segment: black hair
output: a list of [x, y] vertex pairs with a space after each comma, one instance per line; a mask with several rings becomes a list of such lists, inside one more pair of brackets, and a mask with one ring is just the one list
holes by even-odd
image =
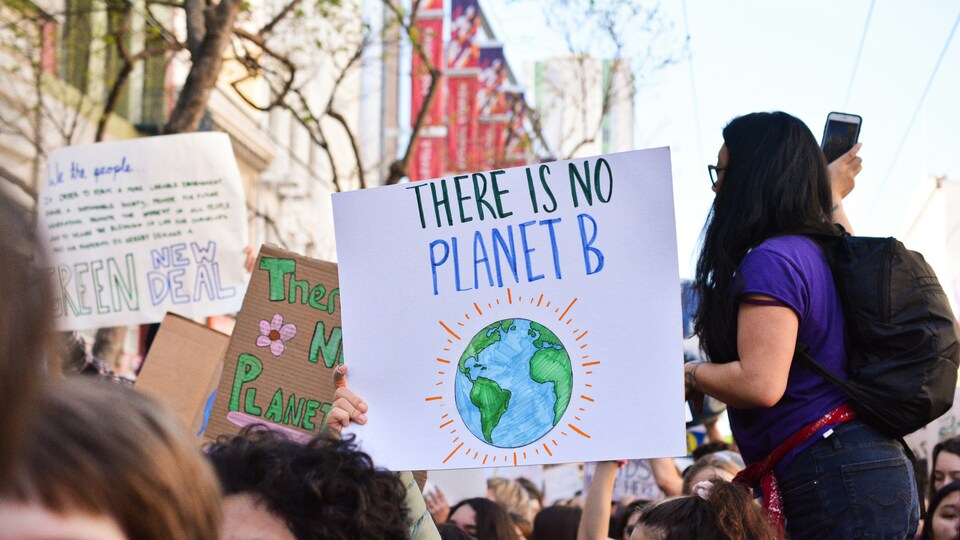
[[700, 297], [694, 328], [703, 348], [713, 362], [727, 362], [738, 359], [736, 343], [737, 307], [734, 296], [734, 274], [747, 251], [770, 237], [803, 231], [832, 232], [832, 197], [826, 161], [812, 133], [801, 120], [782, 112], [748, 114], [734, 119], [722, 131], [729, 158], [701, 238], [701, 247], [695, 281]]
[[472, 537], [453, 523], [440, 523], [436, 525], [441, 540], [472, 540]]
[[622, 538], [627, 533], [626, 529], [630, 519], [635, 514], [653, 503], [649, 500], [635, 500], [620, 508], [611, 520], [611, 527], [609, 533], [610, 538]]
[[512, 540], [516, 538], [514, 526], [508, 513], [500, 505], [486, 498], [469, 498], [461, 501], [452, 507], [448, 516], [452, 517], [460, 507], [466, 505], [475, 511], [476, 531], [476, 538], [480, 539], [501, 540]]
[[920, 538], [922, 540], [933, 540], [933, 521], [934, 515], [937, 509], [948, 496], [955, 492], [960, 491], [960, 481], [956, 481], [945, 485], [935, 493], [928, 508]]
[[576, 540], [579, 525], [583, 512], [582, 508], [566, 506], [551, 506], [540, 511], [535, 517], [533, 527], [533, 540]]
[[935, 492], [934, 486], [935, 484], [935, 471], [939, 455], [944, 451], [948, 453], [960, 456], [960, 436], [957, 436], [941, 441], [935, 445], [932, 451], [930, 465], [931, 468], [929, 482], [930, 498], [934, 498]]
[[284, 435], [257, 425], [246, 428], [234, 437], [223, 436], [207, 448], [207, 453], [220, 479], [225, 495], [252, 494], [265, 504], [270, 511], [284, 520], [292, 533], [299, 539], [403, 538], [409, 537], [409, 523], [405, 504], [406, 489], [399, 477], [392, 472], [377, 469], [368, 455], [356, 449], [351, 438], [340, 440], [320, 436], [304, 445], [289, 439]]

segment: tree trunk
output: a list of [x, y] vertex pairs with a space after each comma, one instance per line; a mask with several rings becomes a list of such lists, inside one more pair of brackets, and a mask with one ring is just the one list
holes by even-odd
[[164, 129], [164, 133], [182, 133], [196, 131], [203, 116], [210, 95], [218, 79], [223, 61], [223, 54], [229, 44], [232, 35], [234, 22], [241, 6], [240, 0], [221, 0], [219, 4], [208, 9], [205, 15], [205, 34], [196, 52], [192, 57], [192, 65], [186, 80], [181, 90], [175, 107]]

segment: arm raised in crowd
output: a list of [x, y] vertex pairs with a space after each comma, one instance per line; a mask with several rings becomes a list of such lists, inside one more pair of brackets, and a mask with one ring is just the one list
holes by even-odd
[[862, 169], [862, 159], [857, 155], [861, 147], [859, 142], [847, 152], [828, 165], [828, 171], [832, 189], [833, 207], [833, 221], [846, 229], [848, 233], [853, 234], [853, 228], [845, 212], [842, 201], [855, 188], [855, 177]]
[[577, 535], [577, 540], [607, 540], [610, 521], [612, 497], [615, 482], [619, 469], [619, 463], [615, 461], [597, 462], [593, 478], [585, 501], [584, 508]]

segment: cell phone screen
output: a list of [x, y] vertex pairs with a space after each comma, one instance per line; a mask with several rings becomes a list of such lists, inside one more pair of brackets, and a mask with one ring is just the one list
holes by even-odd
[[822, 147], [827, 163], [831, 163], [852, 148], [856, 141], [859, 128], [859, 124], [839, 121], [835, 120], [831, 120], [827, 124], [824, 135]]

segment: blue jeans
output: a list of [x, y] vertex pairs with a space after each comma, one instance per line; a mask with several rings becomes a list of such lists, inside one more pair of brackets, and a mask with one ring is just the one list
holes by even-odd
[[883, 435], [861, 421], [854, 420], [836, 427], [831, 435], [818, 441], [796, 456], [793, 462], [777, 476], [782, 495], [787, 533], [792, 540], [809, 538], [824, 539], [913, 539], [918, 525], [919, 513], [917, 489], [912, 465], [898, 442]]

